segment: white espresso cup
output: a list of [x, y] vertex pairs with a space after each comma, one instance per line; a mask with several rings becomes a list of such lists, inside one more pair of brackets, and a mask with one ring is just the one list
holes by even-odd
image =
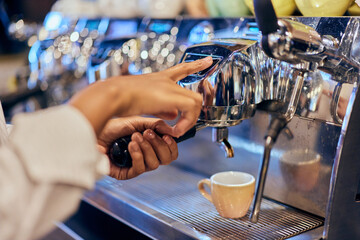
[[[239, 218], [245, 216], [251, 204], [254, 195], [255, 187], [255, 178], [251, 175], [247, 173], [234, 171], [229, 171], [227, 172], [220, 172], [213, 175], [208, 179], [203, 179], [198, 182], [198, 188], [201, 194], [207, 199], [214, 204], [220, 216], [228, 218]], [[211, 191], [211, 193], [205, 190], [205, 185], [209, 187]]]

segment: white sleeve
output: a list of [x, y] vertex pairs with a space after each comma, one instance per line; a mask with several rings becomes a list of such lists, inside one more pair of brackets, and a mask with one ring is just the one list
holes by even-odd
[[29, 114], [23, 114], [12, 119], [14, 126], [7, 142], [0, 149], [0, 240], [7, 239], [32, 239], [37, 238], [49, 231], [53, 226], [54, 222], [63, 220], [75, 211], [84, 191], [91, 189], [98, 178], [109, 173], [110, 166], [108, 158], [97, 150], [95, 133], [87, 120], [78, 110], [70, 106], [60, 106]]

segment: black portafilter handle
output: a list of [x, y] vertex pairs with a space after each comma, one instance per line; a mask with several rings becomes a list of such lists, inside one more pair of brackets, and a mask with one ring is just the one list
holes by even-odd
[[277, 22], [277, 17], [272, 3], [271, 0], [254, 0], [254, 10], [257, 24], [258, 24], [259, 29], [262, 33], [262, 35], [261, 44], [264, 51], [268, 56], [273, 57], [274, 57], [270, 48], [268, 44], [268, 34], [273, 33], [275, 33], [279, 28], [279, 26]]
[[[129, 135], [118, 139], [114, 141], [109, 150], [108, 155], [110, 159], [111, 162], [118, 167], [131, 167], [132, 165], [132, 159], [129, 152], [128, 147], [129, 142], [130, 143], [131, 139], [131, 135]], [[194, 126], [188, 131], [183, 135], [178, 138], [174, 138], [175, 142], [177, 142], [178, 143], [191, 138], [194, 137], [197, 131], [197, 126]], [[157, 133], [161, 138], [162, 136], [163, 135]]]

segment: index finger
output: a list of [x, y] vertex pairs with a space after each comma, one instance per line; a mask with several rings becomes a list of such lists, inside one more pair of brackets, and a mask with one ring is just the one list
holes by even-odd
[[176, 82], [182, 79], [191, 74], [198, 72], [207, 68], [210, 67], [213, 62], [212, 56], [211, 58], [210, 56], [208, 57], [191, 62], [184, 62], [168, 69], [164, 70], [168, 76]]

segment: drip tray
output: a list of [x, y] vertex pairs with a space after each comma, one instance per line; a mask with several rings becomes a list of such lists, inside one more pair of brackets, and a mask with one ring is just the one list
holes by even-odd
[[[109, 177], [98, 182], [95, 190], [86, 195], [85, 200], [115, 217], [127, 223], [142, 232], [153, 238], [168, 238], [170, 234], [174, 238], [180, 238], [213, 239], [285, 239], [299, 234], [323, 225], [323, 219], [275, 202], [265, 199], [262, 202], [259, 221], [255, 224], [249, 221], [249, 213], [241, 219], [228, 219], [219, 216], [214, 206], [200, 194], [197, 188], [197, 182], [203, 177], [177, 168], [173, 166], [163, 166], [156, 170], [142, 175], [134, 179], [126, 181], [118, 181]], [[154, 231], [154, 227], [160, 229], [159, 231]]]

